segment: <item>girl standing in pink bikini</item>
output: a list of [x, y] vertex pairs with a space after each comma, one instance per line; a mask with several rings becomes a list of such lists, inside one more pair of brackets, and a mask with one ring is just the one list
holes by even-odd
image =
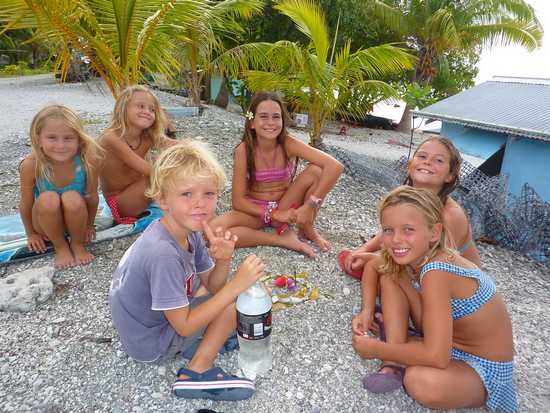
[[[246, 115], [245, 128], [241, 143], [235, 148], [232, 187], [232, 202], [233, 210], [213, 220], [212, 227], [224, 227], [238, 236], [237, 247], [251, 247], [261, 245], [277, 246], [294, 250], [313, 257], [315, 253], [312, 247], [301, 240], [288, 224], [296, 224], [302, 237], [312, 241], [324, 252], [329, 250], [329, 244], [317, 231], [314, 226], [314, 221], [324, 198], [336, 183], [343, 170], [343, 165], [329, 155], [306, 144], [288, 134], [286, 128], [289, 119], [283, 102], [277, 94], [269, 92], [258, 92], [253, 96], [250, 108]], [[297, 163], [300, 158], [310, 162], [303, 172], [295, 176]], [[263, 232], [262, 228], [271, 226], [276, 228], [276, 232]]]

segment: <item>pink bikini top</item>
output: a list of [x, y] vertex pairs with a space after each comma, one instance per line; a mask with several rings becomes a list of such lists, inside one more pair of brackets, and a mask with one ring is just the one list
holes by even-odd
[[294, 161], [289, 161], [286, 167], [282, 168], [273, 168], [261, 170], [256, 170], [254, 173], [254, 177], [256, 182], [262, 182], [266, 183], [282, 181], [289, 181], [292, 179], [295, 166]]

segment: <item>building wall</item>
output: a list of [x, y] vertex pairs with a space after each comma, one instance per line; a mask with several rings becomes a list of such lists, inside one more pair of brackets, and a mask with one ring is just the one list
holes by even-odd
[[507, 143], [501, 170], [501, 174], [507, 175], [510, 193], [514, 195], [520, 195], [523, 184], [528, 183], [544, 201], [550, 202], [550, 173], [543, 172], [550, 166], [550, 142], [518, 137], [512, 137], [504, 134], [442, 122], [441, 135], [450, 138], [461, 152], [486, 159], [499, 149], [502, 144]]
[[508, 176], [509, 191], [513, 194], [518, 195], [521, 193], [521, 189], [524, 183], [528, 183], [538, 194], [543, 199], [547, 202], [550, 202], [550, 173], [546, 172], [550, 164], [550, 142], [517, 137], [509, 137], [504, 156], [501, 173]]
[[500, 133], [482, 130], [482, 129], [471, 128], [443, 121], [441, 129], [441, 135], [447, 137], [452, 140], [455, 145], [460, 151], [470, 155], [486, 159], [490, 157], [494, 153], [506, 142], [506, 135]]

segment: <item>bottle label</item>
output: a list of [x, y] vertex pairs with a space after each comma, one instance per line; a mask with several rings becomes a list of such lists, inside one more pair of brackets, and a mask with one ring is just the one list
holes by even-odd
[[237, 311], [237, 331], [240, 337], [250, 340], [257, 340], [265, 338], [269, 336], [271, 332], [272, 317], [271, 310], [265, 313], [257, 315], [248, 315]]

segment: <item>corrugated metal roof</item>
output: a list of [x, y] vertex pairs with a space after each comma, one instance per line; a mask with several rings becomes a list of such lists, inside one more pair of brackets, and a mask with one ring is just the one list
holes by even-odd
[[548, 79], [500, 78], [497, 80], [488, 81], [417, 111], [412, 114], [477, 128], [550, 141], [550, 84]]

